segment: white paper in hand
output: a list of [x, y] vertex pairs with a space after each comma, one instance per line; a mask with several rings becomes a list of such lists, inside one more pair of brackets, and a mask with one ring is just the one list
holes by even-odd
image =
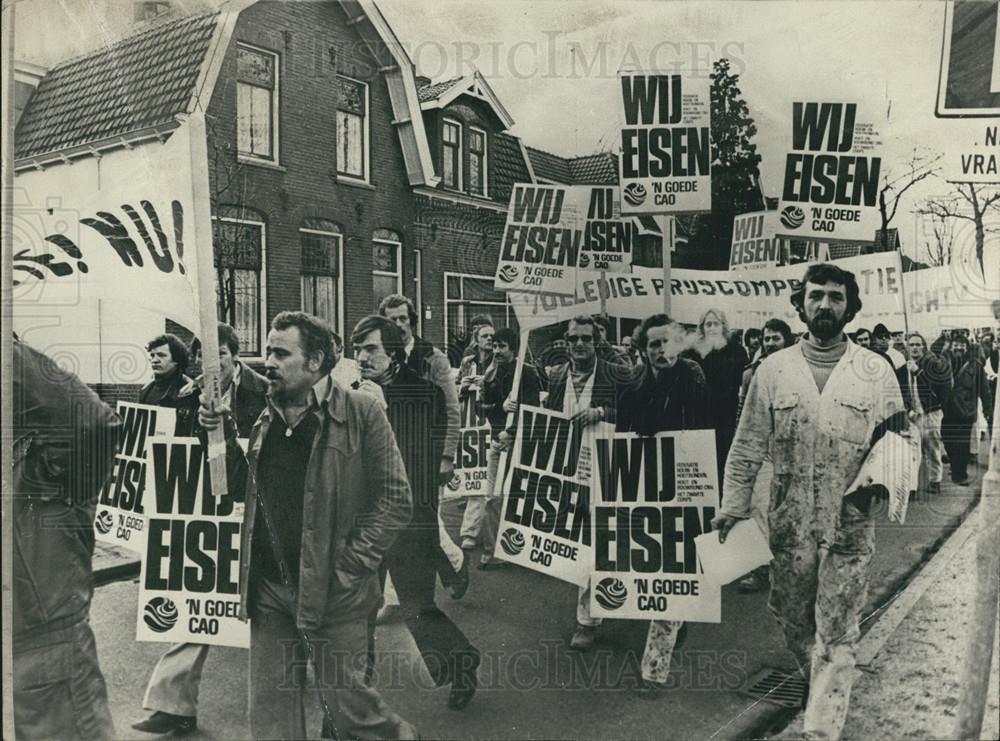
[[887, 432], [872, 448], [862, 465], [857, 476], [844, 495], [849, 494], [862, 487], [875, 486], [885, 487], [889, 495], [888, 519], [892, 522], [905, 523], [909, 493], [917, 488], [921, 455], [919, 435], [914, 429], [906, 436], [893, 432]]
[[707, 532], [695, 538], [696, 549], [706, 579], [721, 586], [727, 584], [759, 567], [769, 563], [772, 558], [772, 554], [757, 522], [752, 519], [738, 521], [730, 531], [724, 544], [719, 543], [717, 531]]

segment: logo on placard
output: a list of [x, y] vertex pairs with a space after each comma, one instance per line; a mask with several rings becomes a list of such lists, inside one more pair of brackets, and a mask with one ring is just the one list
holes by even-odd
[[631, 183], [625, 187], [623, 195], [624, 200], [630, 205], [635, 206], [639, 206], [646, 200], [647, 194], [645, 187], [639, 183]]
[[178, 611], [176, 605], [168, 597], [156, 596], [149, 600], [144, 609], [144, 621], [151, 630], [157, 633], [163, 633], [170, 630], [176, 623], [178, 619]]
[[95, 521], [95, 527], [99, 533], [103, 535], [108, 533], [111, 529], [113, 524], [113, 518], [111, 512], [107, 510], [102, 510], [99, 514]]
[[590, 264], [590, 258], [588, 254], [581, 251], [579, 259], [579, 268], [587, 268]]
[[514, 528], [507, 528], [503, 533], [501, 537], [501, 546], [505, 553], [511, 556], [516, 556], [522, 551], [525, 545], [525, 539], [523, 533]]
[[456, 492], [460, 489], [462, 482], [461, 475], [457, 472], [455, 472], [452, 477], [449, 481], [447, 485], [450, 490]]
[[616, 610], [624, 605], [627, 597], [627, 590], [622, 580], [614, 577], [608, 577], [599, 581], [595, 590], [595, 599], [602, 608], [609, 610]]
[[506, 283], [513, 283], [518, 276], [519, 271], [516, 266], [508, 264], [501, 268], [498, 274], [499, 279]]
[[783, 226], [790, 229], [797, 229], [804, 223], [805, 215], [801, 208], [796, 206], [786, 206], [782, 211], [780, 215], [780, 221]]

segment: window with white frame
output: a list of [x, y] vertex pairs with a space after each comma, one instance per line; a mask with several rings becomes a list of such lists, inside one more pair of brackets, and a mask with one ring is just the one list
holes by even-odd
[[460, 124], [454, 120], [445, 119], [442, 124], [442, 180], [445, 187], [462, 190], [462, 129]]
[[375, 310], [386, 296], [396, 293], [401, 293], [402, 287], [402, 244], [399, 235], [391, 230], [379, 229], [373, 233], [373, 297]]
[[366, 83], [337, 75], [336, 132], [337, 150], [336, 155], [338, 175], [368, 181], [368, 112], [369, 104], [368, 87]]
[[475, 195], [485, 196], [487, 192], [487, 135], [484, 130], [474, 127], [469, 128], [469, 172], [468, 176], [469, 192]]
[[233, 326], [239, 339], [241, 355], [257, 357], [261, 356], [261, 324], [263, 309], [261, 285], [261, 273], [265, 243], [264, 223], [238, 219], [218, 218], [213, 221], [213, 241], [217, 282], [217, 306], [219, 320]]
[[301, 292], [302, 310], [326, 320], [338, 333], [343, 334], [340, 303], [342, 294], [341, 273], [342, 233], [338, 225], [330, 223], [317, 223], [300, 229], [301, 261]]
[[493, 276], [445, 273], [445, 310], [446, 336], [449, 347], [464, 346], [468, 339], [466, 334], [470, 320], [477, 314], [487, 314], [492, 318], [495, 327], [517, 327], [517, 322], [506, 292], [495, 290]]
[[240, 44], [237, 49], [238, 80], [237, 85], [237, 146], [239, 154], [244, 157], [273, 162], [277, 161], [278, 139], [278, 54]]

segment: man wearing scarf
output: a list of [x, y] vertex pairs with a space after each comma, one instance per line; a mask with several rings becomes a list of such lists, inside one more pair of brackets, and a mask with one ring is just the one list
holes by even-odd
[[[459, 628], [435, 604], [435, 585], [438, 571], [448, 564], [440, 543], [438, 520], [438, 476], [448, 421], [443, 390], [402, 363], [404, 346], [403, 336], [396, 324], [386, 317], [372, 315], [360, 320], [352, 334], [354, 352], [362, 378], [375, 382], [382, 388], [387, 406], [386, 412], [405, 466], [413, 494], [413, 518], [388, 552], [380, 570], [383, 580], [386, 572], [391, 576], [405, 619], [430, 675], [437, 686], [451, 685], [448, 708], [463, 709], [475, 695], [480, 655]], [[369, 663], [374, 661], [373, 637], [375, 612], [370, 617]]]

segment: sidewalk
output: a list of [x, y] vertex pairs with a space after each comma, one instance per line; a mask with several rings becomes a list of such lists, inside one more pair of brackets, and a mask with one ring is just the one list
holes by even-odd
[[[974, 591], [976, 586], [976, 520], [979, 512], [973, 512], [968, 522], [925, 568], [934, 575], [923, 585], [916, 580], [907, 590], [914, 588], [924, 591], [888, 635], [880, 635], [878, 624], [865, 635], [859, 647], [859, 678], [853, 689], [849, 714], [843, 733], [843, 740], [881, 738], [904, 739], [940, 739], [955, 738], [962, 668], [967, 656], [967, 636], [970, 629]], [[1000, 739], [1000, 713], [998, 680], [1000, 645], [994, 644], [991, 680], [981, 739]], [[800, 714], [787, 729], [772, 738], [779, 739], [800, 738], [803, 718]], [[881, 620], [894, 621], [887, 611]], [[898, 599], [905, 602], [907, 596], [904, 591]]]

